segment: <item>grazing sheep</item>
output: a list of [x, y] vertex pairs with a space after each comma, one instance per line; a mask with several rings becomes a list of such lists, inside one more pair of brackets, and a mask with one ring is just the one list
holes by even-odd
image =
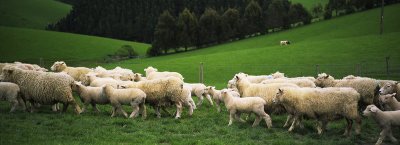
[[315, 82], [316, 86], [324, 88], [325, 87], [351, 87], [355, 89], [359, 94], [360, 92], [361, 98], [360, 103], [361, 103], [359, 107], [362, 109], [366, 106], [372, 104], [378, 104], [379, 102], [379, 87], [377, 81], [371, 78], [357, 77], [353, 79], [346, 79], [336, 80], [331, 76], [324, 73], [320, 74], [319, 74]]
[[84, 105], [82, 108], [82, 113], [84, 112], [89, 105], [90, 103], [92, 106], [94, 111], [99, 112], [101, 111], [97, 108], [96, 104], [102, 104], [100, 105], [108, 104], [110, 103], [109, 99], [103, 91], [103, 87], [95, 87], [85, 86], [80, 83], [82, 82], [75, 82], [75, 83], [73, 86], [73, 90], [77, 92], [78, 93], [81, 100]]
[[264, 111], [264, 107], [266, 104], [265, 100], [259, 97], [254, 97], [240, 98], [232, 96], [232, 95], [229, 90], [226, 90], [226, 89], [221, 91], [221, 96], [223, 99], [226, 107], [230, 114], [230, 118], [228, 126], [232, 124], [234, 118], [239, 121], [244, 122], [244, 121], [240, 119], [240, 114], [243, 113], [252, 113], [256, 114], [256, 118], [252, 126], [254, 127], [259, 125], [261, 119], [264, 119], [268, 128], [272, 128], [272, 122], [270, 116]]
[[260, 83], [264, 84], [279, 83], [291, 83], [296, 85], [300, 87], [308, 87], [315, 88], [316, 86], [314, 82], [308, 79], [296, 78], [276, 78], [278, 79], [265, 80]]
[[306, 115], [308, 117], [317, 119], [318, 123], [317, 128], [318, 134], [322, 134], [322, 132], [326, 129], [326, 125], [331, 117], [339, 115], [345, 117], [347, 123], [347, 127], [345, 130], [344, 135], [350, 135], [351, 130], [353, 121], [351, 120], [356, 120], [356, 134], [360, 134], [361, 120], [357, 110], [358, 108], [358, 103], [360, 96], [358, 92], [352, 88], [345, 87], [339, 88], [303, 88], [283, 87], [278, 90], [273, 100], [277, 104], [283, 105], [288, 113], [294, 116], [294, 120], [291, 126], [288, 131], [290, 132], [294, 130], [295, 125], [299, 123], [299, 120], [302, 115]]
[[395, 93], [391, 94], [381, 95], [379, 98], [380, 102], [384, 105], [388, 105], [389, 106], [391, 110], [395, 111], [396, 110], [400, 110], [400, 102], [395, 98], [396, 94], [397, 93]]
[[174, 77], [166, 77], [168, 78], [164, 78], [144, 81], [136, 82], [133, 84], [129, 86], [120, 86], [123, 88], [136, 88], [140, 89], [146, 93], [146, 103], [150, 104], [150, 105], [154, 106], [158, 118], [162, 117], [161, 116], [160, 111], [161, 107], [165, 106], [169, 106], [172, 102], [177, 108], [176, 115], [175, 119], [181, 118], [182, 106], [187, 98], [187, 96], [183, 95], [182, 96], [183, 86], [183, 82], [181, 79]]
[[182, 80], [184, 79], [182, 75], [176, 72], [168, 72], [166, 71], [162, 72], [158, 72], [158, 69], [154, 68], [150, 66], [147, 68], [143, 70], [146, 72], [146, 78], [149, 80], [160, 78], [172, 77], [176, 77]]
[[281, 42], [280, 40], [280, 44], [281, 46], [286, 45], [290, 45], [290, 41], [286, 40], [282, 40]]
[[6, 82], [0, 82], [0, 100], [6, 100], [10, 103], [11, 107], [10, 112], [14, 112], [19, 104], [21, 104], [23, 109], [25, 109], [25, 106], [21, 97], [19, 96], [20, 90], [19, 86], [17, 84]]
[[204, 84], [198, 83], [184, 83], [184, 87], [185, 86], [191, 89], [191, 91], [192, 95], [196, 95], [199, 99], [198, 106], [202, 105], [204, 98], [205, 96], [211, 105], [212, 106], [213, 106], [213, 102], [210, 96], [207, 92], [206, 90], [206, 86]]
[[400, 126], [400, 111], [382, 111], [377, 107], [374, 105], [368, 105], [364, 111], [363, 110], [363, 115], [366, 116], [371, 116], [376, 122], [380, 127], [382, 130], [379, 138], [375, 145], [381, 145], [383, 141], [386, 136], [390, 136], [389, 137], [393, 143], [398, 143], [398, 140], [393, 136], [392, 132], [392, 128], [395, 126]]
[[298, 87], [297, 85], [289, 83], [283, 83], [263, 84], [253, 84], [248, 81], [244, 75], [239, 74], [237, 75], [236, 76], [236, 80], [237, 88], [241, 97], [250, 97], [257, 96], [263, 98], [266, 102], [266, 106], [263, 108], [265, 109], [267, 113], [277, 113], [282, 112], [283, 108], [281, 106], [275, 105], [272, 101], [273, 97], [274, 97], [277, 90], [282, 87]]
[[130, 118], [134, 118], [139, 111], [141, 112], [143, 118], [145, 119], [147, 115], [146, 112], [145, 102], [146, 98], [146, 94], [141, 90], [136, 88], [120, 89], [115, 89], [113, 86], [109, 85], [105, 85], [107, 86], [103, 87], [103, 91], [110, 101], [110, 102], [113, 107], [113, 109], [111, 117], [115, 116], [117, 112], [121, 112], [126, 117], [128, 117], [127, 113], [122, 109], [122, 105], [129, 105], [131, 106], [133, 110], [129, 117]]
[[63, 113], [67, 110], [68, 105], [72, 105], [75, 107], [75, 111], [78, 115], [81, 111], [73, 96], [71, 87], [74, 83], [74, 79], [68, 75], [61, 73], [42, 72], [27, 70], [22, 70], [17, 68], [11, 67], [3, 68], [4, 81], [12, 82], [19, 85], [22, 97], [26, 101], [28, 101], [32, 104], [38, 103], [44, 105], [52, 105], [58, 103], [64, 103]]
[[84, 67], [68, 67], [64, 61], [57, 61], [51, 66], [51, 70], [55, 72], [64, 72], [71, 76], [75, 81], [81, 81], [85, 78], [85, 74], [86, 74], [93, 71], [92, 70], [88, 68]]
[[[209, 86], [206, 88], [206, 92], [210, 95], [211, 95], [213, 99], [215, 102], [217, 108], [217, 112], [220, 112], [221, 110], [220, 105], [223, 101], [223, 100], [221, 96], [221, 90], [217, 90], [216, 91], [215, 86]], [[232, 96], [236, 97], [240, 97], [240, 94], [237, 92], [233, 90], [232, 89], [231, 94]]]
[[388, 82], [382, 86], [381, 87], [379, 91], [379, 93], [383, 95], [396, 93], [396, 96], [395, 96], [397, 100], [400, 100], [400, 84], [397, 82]]

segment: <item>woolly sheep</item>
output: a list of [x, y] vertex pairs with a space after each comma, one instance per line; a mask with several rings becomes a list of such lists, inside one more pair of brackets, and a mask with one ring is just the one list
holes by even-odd
[[106, 95], [110, 101], [110, 102], [113, 107], [113, 109], [111, 117], [114, 117], [117, 112], [122, 112], [125, 117], [128, 117], [127, 113], [122, 109], [122, 105], [131, 105], [131, 106], [133, 110], [129, 117], [130, 118], [134, 118], [139, 111], [141, 112], [143, 118], [145, 119], [147, 115], [146, 113], [146, 109], [145, 105], [146, 95], [142, 90], [134, 88], [122, 89], [116, 89], [110, 85], [105, 85], [107, 86], [103, 87], [103, 91]]
[[98, 73], [97, 74], [96, 76], [103, 78], [108, 77], [115, 78], [113, 79], [118, 79], [124, 81], [133, 81], [134, 79], [134, 74], [132, 70], [128, 69], [122, 68], [118, 66], [115, 68], [111, 70], [107, 70], [104, 68], [100, 66], [99, 66], [94, 69], [94, 72]]
[[279, 83], [291, 83], [296, 85], [300, 87], [308, 87], [315, 88], [316, 86], [314, 82], [308, 79], [298, 78], [276, 78], [278, 79], [265, 80], [260, 83], [264, 84]]
[[244, 74], [246, 73], [238, 73], [244, 75], [245, 75], [248, 80], [252, 83], [260, 83], [265, 80], [267, 80], [274, 79], [272, 75], [257, 75], [259, 76]]
[[150, 66], [147, 68], [143, 70], [146, 72], [146, 78], [149, 80], [160, 78], [170, 77], [171, 76], [179, 78], [182, 80], [184, 79], [182, 75], [176, 72], [168, 72], [166, 71], [162, 72], [158, 72], [158, 69], [154, 68]]
[[361, 98], [360, 103], [361, 103], [359, 107], [362, 109], [366, 106], [370, 104], [378, 104], [379, 100], [378, 101], [379, 95], [378, 96], [379, 87], [377, 81], [373, 79], [369, 78], [360, 78], [335, 80], [332, 76], [325, 74], [327, 73], [321, 73], [323, 74], [319, 74], [315, 82], [316, 86], [324, 88], [325, 87], [351, 87], [355, 89], [359, 94], [360, 92]]
[[[222, 97], [221, 96], [221, 90], [219, 90], [215, 89], [215, 86], [209, 86], [206, 88], [206, 92], [210, 95], [211, 95], [213, 99], [215, 102], [217, 108], [217, 112], [220, 112], [221, 110], [220, 105], [223, 101]], [[237, 92], [233, 90], [230, 92], [233, 97], [240, 97], [240, 94]]]
[[82, 108], [82, 113], [85, 112], [86, 109], [89, 105], [90, 103], [92, 106], [94, 111], [99, 112], [101, 111], [97, 108], [96, 104], [102, 104], [100, 105], [109, 104], [110, 102], [103, 90], [103, 87], [95, 87], [85, 86], [80, 82], [75, 82], [73, 86], [73, 90], [77, 92], [81, 100], [84, 105]]
[[211, 105], [212, 106], [213, 106], [213, 102], [210, 96], [207, 92], [206, 90], [206, 86], [204, 84], [200, 83], [184, 83], [184, 87], [185, 86], [191, 89], [191, 93], [199, 98], [198, 106], [202, 105], [204, 98], [205, 96]]
[[146, 103], [150, 104], [151, 105], [155, 108], [157, 116], [159, 119], [161, 117], [160, 110], [162, 106], [169, 106], [170, 103], [172, 103], [177, 107], [176, 116], [175, 118], [177, 119], [181, 117], [182, 107], [183, 104], [187, 98], [187, 96], [181, 94], [182, 92], [183, 86], [183, 82], [181, 79], [174, 77], [166, 77], [168, 78], [164, 78], [144, 81], [136, 82], [133, 84], [129, 86], [120, 86], [123, 88], [136, 88], [140, 89], [146, 93]]
[[62, 103], [64, 104], [63, 113], [67, 110], [68, 105], [72, 105], [75, 107], [75, 111], [78, 115], [81, 111], [73, 96], [71, 87], [74, 83], [74, 79], [68, 75], [62, 73], [40, 72], [28, 70], [23, 70], [16, 68], [10, 67], [6, 67], [8, 68], [3, 68], [4, 81], [12, 82], [19, 85], [22, 97], [25, 101], [29, 101], [33, 104], [37, 103], [45, 105], [49, 104]]
[[344, 135], [350, 135], [351, 130], [352, 126], [352, 120], [356, 120], [356, 134], [360, 134], [361, 119], [358, 113], [358, 103], [360, 96], [358, 92], [352, 88], [347, 87], [337, 88], [303, 88], [283, 87], [279, 89], [273, 100], [277, 104], [283, 105], [288, 113], [294, 116], [294, 120], [291, 126], [288, 131], [290, 132], [294, 130], [295, 124], [299, 123], [298, 120], [302, 115], [306, 115], [308, 117], [317, 119], [318, 123], [317, 128], [318, 134], [322, 134], [325, 129], [329, 119], [333, 116], [339, 115], [345, 117], [347, 123], [347, 127], [345, 130]]
[[64, 72], [71, 76], [74, 80], [78, 81], [82, 81], [85, 77], [85, 73], [86, 74], [92, 71], [91, 69], [84, 67], [68, 67], [64, 61], [57, 61], [51, 66], [51, 70], [55, 72]]
[[252, 126], [254, 127], [259, 125], [258, 124], [260, 123], [261, 119], [264, 119], [268, 128], [272, 128], [272, 122], [270, 116], [264, 111], [264, 107], [266, 104], [265, 100], [259, 97], [253, 97], [241, 98], [235, 97], [231, 95], [227, 89], [221, 91], [221, 97], [223, 98], [225, 105], [227, 109], [230, 114], [230, 118], [228, 126], [232, 124], [234, 118], [239, 121], [244, 122], [244, 121], [240, 119], [240, 114], [243, 113], [252, 113], [256, 114], [256, 118]]
[[282, 73], [278, 71], [270, 75], [275, 79], [280, 78], [285, 78], [285, 77], [284, 73]]
[[142, 77], [142, 74], [138, 73], [135, 73], [134, 76], [134, 80], [133, 81], [137, 82], [142, 81], [146, 81], [147, 80], [146, 77]]
[[396, 96], [395, 96], [397, 100], [400, 100], [400, 84], [397, 82], [388, 82], [382, 86], [381, 87], [379, 91], [379, 93], [383, 95], [396, 93]]
[[229, 80], [227, 86], [228, 89], [232, 89], [237, 92], [240, 92], [237, 90], [236, 81], [235, 79], [231, 79], [233, 80]]
[[397, 93], [395, 93], [391, 94], [381, 95], [379, 98], [380, 102], [384, 105], [388, 105], [390, 108], [390, 109], [394, 111], [395, 110], [400, 110], [400, 102], [395, 98], [396, 94]]
[[[397, 81], [389, 80], [376, 80], [380, 87], [384, 86], [386, 83], [390, 82], [394, 83]], [[369, 78], [367, 77], [363, 77], [351, 75], [347, 75], [349, 76], [343, 77], [343, 79], [348, 79], [348, 80], [352, 79], [363, 78]]]
[[297, 85], [289, 83], [283, 83], [263, 84], [253, 84], [248, 81], [244, 75], [242, 75], [238, 74], [237, 76], [236, 74], [236, 80], [237, 88], [241, 97], [250, 97], [257, 96], [263, 98], [266, 102], [267, 103], [265, 107], [266, 112], [269, 113], [276, 113], [280, 112], [284, 109], [283, 108], [279, 106], [274, 104], [272, 101], [273, 97], [274, 97], [277, 90], [282, 87], [298, 87]]
[[24, 110], [25, 108], [25, 106], [21, 97], [19, 96], [20, 90], [19, 86], [17, 84], [6, 82], [0, 82], [0, 100], [6, 100], [10, 103], [11, 107], [10, 112], [14, 112], [20, 103], [22, 106]]
[[386, 136], [390, 136], [389, 137], [393, 143], [398, 143], [398, 140], [393, 136], [392, 132], [392, 128], [395, 126], [400, 126], [400, 112], [399, 110], [395, 111], [382, 111], [377, 107], [374, 105], [368, 105], [364, 111], [363, 110], [363, 115], [372, 117], [382, 130], [379, 138], [375, 145], [381, 145], [383, 141]]

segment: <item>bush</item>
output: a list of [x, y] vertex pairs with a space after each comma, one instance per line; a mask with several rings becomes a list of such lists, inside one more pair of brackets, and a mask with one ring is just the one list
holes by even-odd
[[138, 56], [138, 53], [136, 52], [135, 51], [132, 47], [133, 46], [128, 45], [124, 45], [116, 51], [114, 55], [115, 57], [124, 58], [134, 58]]

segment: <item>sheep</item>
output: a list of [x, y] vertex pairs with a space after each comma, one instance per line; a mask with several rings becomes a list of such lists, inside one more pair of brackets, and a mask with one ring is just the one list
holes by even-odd
[[146, 81], [147, 80], [146, 77], [142, 77], [142, 74], [138, 73], [135, 73], [134, 76], [134, 80], [133, 81], [137, 82], [142, 81]]
[[388, 82], [382, 86], [381, 87], [379, 90], [379, 93], [383, 95], [396, 93], [396, 96], [395, 96], [397, 100], [400, 100], [400, 84], [397, 82]]
[[149, 80], [160, 78], [163, 78], [171, 76], [176, 77], [182, 80], [184, 79], [182, 75], [176, 72], [165, 72], [167, 71], [162, 72], [158, 72], [158, 70], [157, 69], [150, 66], [147, 68], [143, 70], [146, 72], [146, 78]]
[[265, 80], [261, 82], [262, 84], [279, 83], [290, 83], [295, 84], [300, 87], [308, 87], [315, 88], [316, 86], [314, 82], [308, 79], [298, 78], [276, 78], [278, 79], [266, 80]]
[[[213, 99], [215, 102], [217, 108], [217, 112], [220, 112], [221, 110], [220, 105], [223, 101], [223, 100], [221, 96], [221, 90], [217, 90], [216, 91], [215, 86], [209, 86], [206, 88], [206, 92], [210, 95], [211, 95]], [[233, 90], [232, 89], [231, 94], [232, 96], [236, 97], [240, 97], [240, 94], [237, 92]]]
[[239, 90], [239, 93], [241, 97], [250, 97], [257, 96], [262, 98], [266, 101], [267, 105], [263, 108], [265, 109], [267, 113], [277, 113], [281, 112], [283, 108], [277, 105], [273, 104], [272, 100], [277, 90], [281, 87], [298, 87], [297, 85], [289, 83], [283, 83], [263, 84], [253, 84], [248, 81], [244, 75], [239, 74], [235, 76], [236, 78], [237, 89]]
[[281, 42], [280, 40], [280, 44], [281, 46], [286, 45], [290, 45], [290, 41], [286, 40], [282, 40]]
[[270, 75], [275, 79], [280, 78], [285, 78], [285, 77], [284, 73], [282, 73], [278, 71]]
[[380, 136], [375, 145], [379, 145], [382, 144], [383, 141], [386, 136], [389, 136], [392, 142], [397, 144], [398, 142], [398, 140], [393, 136], [392, 131], [393, 126], [400, 126], [400, 110], [394, 111], [382, 111], [377, 107], [374, 105], [368, 105], [364, 111], [363, 110], [363, 115], [372, 117], [382, 130], [380, 134]]
[[118, 82], [120, 82], [112, 78], [96, 78], [98, 77], [91, 75], [86, 76], [89, 78], [90, 86], [95, 87], [100, 87], [106, 84], [110, 84], [111, 85], [115, 88], [117, 88]]
[[236, 81], [235, 79], [231, 79], [233, 80], [229, 80], [227, 86], [228, 89], [231, 89], [237, 92], [240, 92], [237, 90]]
[[182, 96], [183, 86], [183, 81], [180, 79], [176, 77], [165, 77], [167, 78], [163, 78], [151, 80], [136, 82], [134, 84], [127, 86], [120, 86], [123, 88], [136, 88], [140, 89], [146, 93], [146, 103], [150, 104], [151, 105], [155, 108], [157, 116], [159, 119], [161, 116], [160, 111], [161, 107], [166, 106], [167, 106], [171, 103], [173, 103], [177, 108], [176, 114], [175, 118], [177, 119], [181, 117], [182, 107], [183, 104], [187, 98], [187, 96], [183, 95]]
[[27, 70], [31, 70], [38, 71], [47, 72], [48, 70], [39, 66], [39, 65], [34, 64], [30, 64], [18, 62], [13, 62], [15, 63], [0, 63], [0, 75], [2, 74], [2, 70], [1, 72], [2, 68], [3, 68], [8, 65], [10, 65], [20, 69]]
[[20, 90], [19, 86], [17, 84], [6, 82], [0, 82], [0, 99], [2, 100], [6, 100], [10, 103], [11, 107], [10, 112], [14, 112], [19, 104], [22, 105], [23, 110], [25, 110], [25, 106], [21, 97], [19, 96]]
[[243, 113], [254, 113], [256, 114], [256, 118], [252, 126], [253, 127], [258, 126], [262, 118], [263, 119], [264, 119], [268, 128], [272, 128], [272, 123], [271, 118], [264, 110], [264, 106], [266, 105], [266, 101], [259, 97], [254, 97], [240, 98], [232, 96], [232, 94], [227, 89], [221, 91], [221, 97], [222, 97], [226, 107], [230, 114], [230, 117], [228, 127], [232, 124], [234, 118], [239, 121], [244, 122], [244, 121], [240, 119], [240, 114]]
[[82, 108], [82, 113], [85, 112], [86, 109], [89, 105], [90, 103], [92, 106], [94, 111], [99, 112], [101, 111], [97, 108], [96, 104], [102, 104], [100, 105], [109, 104], [110, 102], [108, 98], [103, 91], [103, 86], [101, 87], [95, 87], [85, 86], [80, 82], [75, 82], [73, 86], [73, 91], [77, 92], [78, 93], [81, 100], [84, 105]]
[[102, 78], [109, 77], [120, 80], [125, 81], [133, 81], [134, 77], [134, 74], [132, 70], [123, 68], [117, 66], [117, 67], [111, 70], [107, 70], [104, 68], [100, 66], [99, 66], [94, 69], [95, 70], [93, 71], [97, 73], [96, 77], [97, 76]]
[[[384, 86], [385, 84], [389, 82], [394, 83], [397, 81], [389, 80], [376, 80], [378, 83], [380, 87]], [[349, 76], [343, 77], [343, 79], [352, 80], [350, 79], [365, 78], [369, 78], [367, 77], [363, 77], [351, 75], [347, 75]]]
[[[68, 105], [74, 105], [76, 114], [80, 114], [81, 110], [79, 106], [76, 102], [72, 94], [72, 90], [71, 86], [74, 84], [74, 79], [68, 75], [61, 73], [42, 72], [27, 70], [23, 70], [13, 67], [7, 67], [3, 69], [4, 81], [12, 82], [19, 85], [22, 97], [26, 101], [28, 101], [32, 104], [38, 103], [43, 105], [50, 104], [55, 104], [60, 102], [64, 104], [63, 112], [66, 112]], [[31, 106], [31, 112], [33, 112], [32, 108]]]
[[400, 102], [395, 98], [396, 94], [397, 93], [393, 93], [393, 94], [380, 95], [379, 99], [380, 101], [383, 105], [387, 105], [389, 106], [391, 110], [395, 111], [396, 110], [400, 110]]
[[277, 92], [273, 100], [273, 103], [283, 105], [288, 113], [294, 116], [294, 120], [291, 126], [288, 131], [290, 132], [294, 130], [295, 124], [299, 123], [298, 118], [305, 114], [308, 117], [317, 119], [318, 123], [317, 126], [318, 134], [322, 134], [325, 129], [329, 119], [335, 116], [339, 115], [345, 117], [347, 123], [347, 127], [343, 135], [350, 135], [351, 130], [353, 121], [351, 120], [356, 120], [356, 134], [360, 133], [361, 122], [361, 118], [358, 113], [358, 102], [360, 99], [360, 95], [357, 91], [352, 88], [346, 87], [337, 88], [333, 87], [325, 88], [304, 88], [282, 87]]
[[265, 80], [274, 79], [272, 75], [259, 75], [259, 76], [244, 74], [246, 73], [238, 73], [241, 74], [246, 75], [246, 78], [252, 83], [260, 83]]
[[360, 106], [360, 111], [366, 106], [372, 104], [378, 104], [379, 102], [379, 86], [376, 80], [369, 78], [362, 78], [360, 77], [352, 79], [347, 79], [335, 80], [332, 76], [325, 74], [327, 73], [321, 73], [323, 74], [319, 74], [315, 82], [316, 86], [324, 88], [325, 87], [351, 87], [355, 89], [361, 96], [360, 103], [359, 108]]
[[133, 118], [137, 116], [135, 115], [140, 111], [142, 115], [142, 118], [145, 119], [147, 115], [146, 112], [145, 102], [146, 98], [146, 94], [141, 90], [136, 88], [122, 89], [116, 89], [112, 86], [107, 84], [103, 87], [103, 91], [113, 107], [112, 113], [111, 117], [114, 117], [118, 111], [123, 113], [124, 117], [128, 117], [127, 113], [122, 109], [122, 105], [131, 105], [131, 106], [133, 110], [129, 117], [129, 118]]
[[204, 84], [200, 83], [184, 83], [184, 87], [185, 86], [191, 89], [191, 91], [192, 95], [196, 95], [199, 99], [198, 106], [202, 105], [204, 97], [205, 96], [211, 105], [212, 106], [213, 106], [213, 102], [210, 96], [206, 91], [206, 86]]
[[68, 67], [64, 61], [57, 61], [52, 65], [50, 69], [55, 72], [64, 72], [71, 76], [75, 81], [81, 81], [85, 78], [85, 74], [86, 74], [93, 71], [92, 70], [88, 68], [84, 67]]

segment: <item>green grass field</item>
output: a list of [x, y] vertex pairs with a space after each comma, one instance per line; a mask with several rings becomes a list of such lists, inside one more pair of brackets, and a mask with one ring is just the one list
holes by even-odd
[[[379, 21], [379, 10], [375, 9], [309, 25], [294, 29], [215, 46], [189, 52], [159, 57], [125, 61], [111, 64], [99, 64], [80, 62], [81, 65], [90, 67], [101, 65], [110, 68], [117, 66], [126, 67], [141, 73], [149, 64], [162, 70], [175, 71], [182, 73], [186, 82], [197, 82], [200, 61], [204, 63], [205, 83], [209, 85], [216, 85], [219, 89], [225, 86], [226, 82], [236, 73], [241, 71], [252, 74], [268, 74], [278, 70], [284, 72], [289, 76], [316, 75], [315, 65], [320, 64], [320, 72], [326, 72], [339, 77], [350, 74], [356, 74], [355, 65], [361, 63], [363, 68], [360, 73], [377, 78], [397, 79], [399, 73], [398, 66], [400, 59], [400, 23], [398, 16], [400, 9], [400, 4], [385, 7], [385, 31], [382, 36], [378, 35]], [[266, 130], [264, 122], [255, 128], [251, 127], [254, 116], [245, 123], [234, 122], [232, 126], [228, 127], [228, 114], [224, 108], [220, 114], [206, 102], [194, 112], [193, 117], [188, 117], [186, 108], [181, 119], [176, 120], [164, 113], [161, 119], [156, 118], [153, 109], [149, 107], [147, 120], [138, 119], [132, 120], [120, 117], [110, 118], [110, 105], [100, 106], [101, 114], [85, 113], [79, 116], [74, 116], [71, 107], [65, 115], [51, 112], [49, 106], [44, 106], [38, 113], [25, 113], [20, 111], [12, 114], [8, 113], [10, 106], [4, 100], [0, 104], [0, 137], [0, 144], [269, 144], [284, 145], [301, 144], [305, 145], [316, 144], [339, 145], [358, 144], [362, 145], [375, 143], [379, 135], [379, 129], [371, 119], [363, 118], [362, 134], [358, 136], [342, 137], [346, 121], [333, 122], [329, 124], [327, 132], [320, 136], [316, 134], [314, 121], [304, 121], [305, 129], [298, 129], [293, 133], [289, 133], [282, 127], [287, 115], [271, 115], [274, 127]], [[73, 47], [86, 48], [92, 46], [102, 46], [117, 41], [113, 40], [60, 33], [0, 27], [0, 31], [7, 32], [16, 32], [7, 34], [0, 33], [0, 45], [9, 46], [7, 50], [0, 50], [0, 54], [8, 59], [21, 60], [40, 53], [48, 57], [52, 53], [49, 46], [57, 46], [65, 48]], [[102, 55], [92, 56], [94, 51], [78, 52], [70, 52], [60, 48], [58, 58], [68, 58], [72, 57], [100, 59]], [[385, 68], [385, 56], [390, 56], [390, 65], [394, 74], [387, 77], [381, 74]], [[10, 52], [11, 48], [19, 51], [30, 48], [30, 53], [22, 54]], [[289, 46], [279, 46], [279, 41], [288, 39], [293, 43]], [[400, 140], [399, 128], [394, 128], [393, 133]], [[115, 43], [115, 47], [125, 43]], [[391, 144], [386, 139], [385, 144]], [[131, 110], [125, 106], [126, 111]], [[70, 39], [76, 40], [70, 43]], [[6, 52], [10, 54], [2, 55]]]
[[66, 4], [53, 0], [0, 0], [0, 25], [6, 26], [21, 27], [39, 29], [44, 29], [48, 24], [53, 23], [57, 21], [63, 17], [68, 14], [72, 7], [70, 5]]

